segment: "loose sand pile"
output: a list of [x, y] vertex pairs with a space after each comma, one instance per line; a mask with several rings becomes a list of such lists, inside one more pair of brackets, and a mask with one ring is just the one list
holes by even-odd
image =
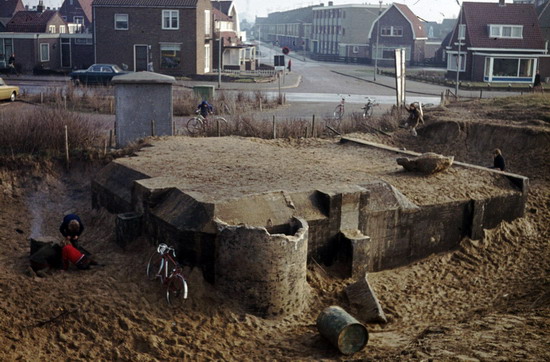
[[[55, 171], [55, 167], [0, 171], [0, 248], [0, 360], [183, 360], [339, 360], [344, 358], [317, 332], [315, 321], [322, 309], [333, 304], [348, 308], [343, 288], [354, 281], [339, 279], [327, 268], [311, 264], [307, 275], [311, 290], [308, 309], [301, 313], [277, 320], [265, 320], [240, 311], [202, 279], [199, 270], [189, 270], [190, 299], [182, 311], [173, 312], [168, 309], [159, 284], [145, 279], [145, 264], [153, 248], [146, 240], [139, 240], [125, 251], [114, 244], [114, 217], [103, 211], [91, 210], [89, 181], [98, 167], [74, 165], [70, 174]], [[536, 164], [539, 155], [523, 153], [519, 163], [514, 157], [526, 148], [518, 142], [517, 147], [504, 150], [514, 164], [514, 172], [533, 178], [526, 217], [487, 231], [484, 240], [464, 240], [459, 249], [431, 257], [406, 267], [370, 274], [369, 279], [390, 322], [385, 326], [369, 325], [370, 339], [367, 348], [351, 357], [355, 359], [386, 360], [432, 359], [439, 360], [549, 360], [550, 308], [549, 279], [550, 261], [548, 243], [550, 236], [550, 180], [547, 164]], [[107, 265], [86, 271], [57, 272], [45, 278], [27, 275], [29, 235], [55, 235], [63, 214], [70, 211], [81, 213], [86, 227], [81, 243]], [[474, 162], [491, 156], [472, 158], [473, 146], [439, 145], [421, 136], [415, 140], [402, 131], [390, 138], [383, 136], [361, 135], [367, 139], [390, 143], [419, 151], [432, 151], [455, 156], [455, 160]], [[287, 151], [308, 146], [279, 140]], [[238, 147], [240, 139], [224, 140], [227, 147]], [[433, 188], [428, 183], [426, 193]]]

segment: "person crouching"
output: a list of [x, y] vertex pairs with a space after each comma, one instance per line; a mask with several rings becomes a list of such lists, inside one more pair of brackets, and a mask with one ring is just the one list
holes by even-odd
[[85, 254], [81, 253], [78, 249], [73, 246], [69, 240], [63, 240], [62, 254], [63, 270], [68, 270], [70, 263], [74, 264], [77, 268], [81, 270], [85, 270], [90, 268], [91, 260]]

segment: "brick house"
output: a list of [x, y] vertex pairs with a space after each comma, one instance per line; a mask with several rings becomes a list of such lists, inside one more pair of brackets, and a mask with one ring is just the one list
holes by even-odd
[[92, 4], [93, 0], [65, 0], [60, 8], [59, 7], [59, 12], [64, 20], [69, 24], [69, 27], [74, 27], [74, 30], [70, 33], [81, 32], [90, 32], [91, 30], [93, 20], [92, 17]]
[[388, 9], [387, 5], [352, 4], [344, 5], [334, 5], [332, 1], [329, 1], [327, 6], [322, 5], [313, 7], [313, 19], [311, 39], [311, 51], [310, 55], [314, 59], [327, 60], [340, 60], [352, 62], [369, 62], [369, 42], [368, 29], [370, 29], [382, 11]]
[[460, 49], [460, 63], [459, 80], [466, 80], [484, 82], [533, 83], [537, 69], [548, 61], [546, 48], [537, 19], [535, 8], [532, 4], [506, 4], [504, 0], [495, 3], [463, 2], [458, 21], [446, 48], [447, 54], [447, 78], [456, 79], [459, 49], [458, 39], [461, 38]]
[[0, 48], [8, 58], [11, 53], [16, 53], [16, 67], [19, 72], [27, 73], [32, 72], [38, 73], [45, 72], [67, 72], [76, 67], [88, 66], [92, 59], [93, 51], [91, 34], [70, 34], [67, 24], [58, 12], [53, 10], [47, 10], [40, 4], [35, 11], [18, 11], [7, 24], [4, 32], [0, 32]]
[[[3, 0], [2, 5], [0, 8], [0, 33], [6, 31], [6, 26], [16, 12], [26, 10], [21, 0]], [[11, 41], [5, 42], [0, 38], [0, 70], [6, 68], [9, 55], [13, 53], [13, 45]]]
[[425, 46], [427, 39], [423, 24], [405, 4], [393, 3], [390, 7], [386, 9], [372, 25], [369, 34], [371, 59], [378, 59], [378, 64], [382, 66], [394, 66], [394, 53], [395, 49], [405, 48], [406, 61], [407, 65], [423, 63], [425, 56]]
[[213, 30], [212, 17], [212, 6], [209, 0], [95, 0], [92, 5], [94, 29], [95, 63], [115, 63], [134, 71], [153, 70], [160, 73], [172, 75], [201, 74], [210, 72], [212, 68]]
[[[256, 47], [242, 41], [240, 30], [238, 14], [233, 1], [212, 1], [215, 37], [216, 40], [214, 44], [213, 60], [214, 68], [221, 67], [226, 70], [256, 70]], [[220, 44], [219, 39], [222, 39], [222, 50], [219, 49]], [[221, 53], [221, 59], [218, 58]]]

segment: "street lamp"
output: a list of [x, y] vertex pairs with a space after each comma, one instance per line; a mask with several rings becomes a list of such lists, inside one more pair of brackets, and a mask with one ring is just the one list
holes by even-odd
[[375, 62], [374, 77], [374, 81], [376, 81], [377, 67], [378, 59], [379, 47], [379, 43], [380, 23], [380, 17], [382, 9], [382, 0], [380, 0], [379, 3], [379, 11], [377, 23], [377, 32], [376, 47]]
[[458, 0], [457, 1], [457, 3], [460, 7], [460, 12], [457, 36], [458, 46], [457, 63], [455, 93], [455, 94], [458, 99], [459, 83], [459, 78], [461, 66], [461, 50], [462, 40], [465, 39], [465, 24], [463, 29], [462, 20], [463, 12], [462, 7], [459, 2]]
[[218, 89], [222, 88], [221, 87], [221, 65], [222, 47], [222, 42], [223, 38], [221, 34], [221, 28], [220, 31], [218, 39], [219, 44], [218, 51]]

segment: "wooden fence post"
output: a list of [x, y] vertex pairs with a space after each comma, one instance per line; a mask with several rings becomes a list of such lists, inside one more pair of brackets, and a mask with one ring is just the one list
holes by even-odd
[[69, 169], [69, 152], [68, 133], [68, 129], [67, 125], [64, 126], [65, 136], [65, 152], [66, 164], [66, 168]]
[[276, 137], [276, 130], [275, 115], [273, 115], [273, 139], [277, 138]]

